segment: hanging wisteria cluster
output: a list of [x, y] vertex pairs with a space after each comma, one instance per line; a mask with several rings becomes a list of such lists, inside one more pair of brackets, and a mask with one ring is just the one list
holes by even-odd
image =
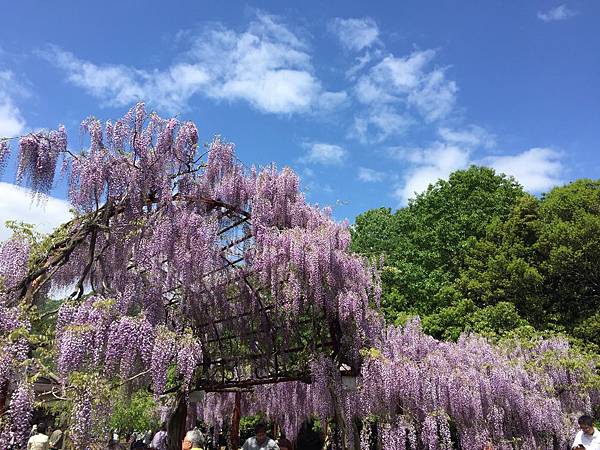
[[[340, 375], [339, 371], [328, 358], [321, 356], [311, 363], [312, 377], [311, 383], [307, 383], [295, 381], [256, 386], [251, 393], [246, 393], [241, 396], [241, 415], [251, 415], [262, 414], [279, 425], [283, 433], [290, 439], [295, 439], [298, 432], [305, 421], [316, 417], [324, 423], [334, 414], [330, 389], [334, 388], [339, 390], [338, 394], [354, 401], [358, 400], [356, 392], [344, 390], [341, 385]], [[226, 427], [231, 419], [235, 406], [235, 393], [231, 392], [215, 393], [211, 392], [204, 395], [194, 405], [194, 410], [189, 413], [206, 424], [214, 427], [217, 431]], [[345, 410], [349, 417], [356, 411]]]
[[18, 283], [26, 274], [30, 247], [28, 240], [21, 236], [16, 236], [0, 245], [0, 288], [4, 295], [0, 294], [0, 395], [0, 406], [8, 400], [7, 393], [12, 384], [14, 389], [5, 416], [0, 418], [0, 448], [7, 448], [14, 443], [22, 443], [28, 437], [31, 417], [33, 412], [33, 394], [32, 387], [27, 380], [25, 363], [28, 355], [29, 347], [26, 335], [31, 325], [24, 311], [18, 306], [11, 306], [7, 303], [15, 297], [5, 294]]
[[[300, 191], [298, 177], [289, 169], [247, 169], [236, 159], [233, 146], [217, 138], [205, 148], [199, 145], [198, 131], [193, 123], [161, 118], [140, 103], [119, 120], [102, 123], [92, 116], [81, 123], [81, 131], [90, 141], [79, 153], [68, 148], [64, 126], [57, 130], [26, 135], [19, 140], [16, 180], [42, 195], [50, 191], [58, 171], [67, 177], [69, 198], [78, 215], [45, 241], [42, 250], [30, 254], [27, 240], [14, 239], [2, 245], [0, 256], [3, 318], [22, 308], [42, 305], [48, 292], [71, 292], [56, 312], [56, 369], [62, 394], [73, 400], [75, 435], [83, 436], [84, 424], [95, 421], [94, 403], [73, 384], [84, 374], [97, 374], [118, 385], [132, 380], [151, 389], [158, 400], [166, 391], [179, 392], [194, 388], [216, 389], [234, 385], [251, 385], [254, 380], [306, 380], [313, 354], [326, 353], [338, 361], [358, 366], [360, 349], [378, 322], [368, 310], [369, 302], [378, 303], [377, 275], [369, 264], [348, 252], [350, 235], [347, 224], [333, 221], [329, 211], [308, 204]], [[14, 392], [17, 381], [27, 377], [14, 369], [27, 352], [26, 342], [20, 354], [14, 349], [2, 374], [8, 393]], [[2, 140], [2, 157], [5, 161], [9, 146]], [[2, 346], [18, 345], [3, 339]]]
[[500, 348], [475, 335], [463, 335], [458, 342], [442, 342], [424, 334], [417, 319], [402, 328], [389, 327], [381, 338], [378, 350], [364, 361], [359, 384], [359, 416], [377, 416], [384, 423], [382, 437], [384, 449], [396, 449], [421, 448], [430, 450], [452, 448], [450, 428], [456, 429], [456, 441], [460, 442], [463, 449], [482, 449], [490, 445], [495, 449], [534, 448], [564, 448], [574, 429], [575, 413], [591, 410], [592, 403], [598, 404], [597, 391], [580, 389], [583, 382], [582, 373], [563, 362], [572, 358], [568, 343], [561, 339], [541, 340], [526, 348], [518, 345]]
[[[458, 342], [442, 342], [424, 334], [417, 319], [402, 328], [389, 327], [366, 356], [355, 386], [347, 386], [342, 382], [340, 373], [326, 357], [315, 360], [312, 365], [312, 383], [292, 382], [256, 387], [253, 392], [242, 397], [241, 414], [248, 415], [262, 413], [278, 424], [289, 438], [294, 439], [303, 422], [316, 417], [324, 423], [334, 415], [332, 393], [342, 400], [344, 416], [349, 427], [356, 426], [357, 421], [362, 421], [359, 445], [362, 450], [370, 450], [378, 438], [385, 450], [449, 450], [453, 449], [478, 450], [489, 448], [504, 450], [535, 448], [549, 449], [566, 447], [573, 435], [578, 414], [598, 404], [598, 390], [581, 388], [587, 383], [585, 372], [572, 365], [576, 359], [566, 341], [558, 338], [533, 341], [526, 349], [518, 341], [499, 347], [478, 336], [465, 334]], [[235, 406], [235, 393], [208, 393], [196, 405], [195, 416], [218, 429], [228, 424]], [[353, 433], [348, 433], [348, 446], [352, 448]]]
[[31, 428], [30, 423], [33, 415], [34, 403], [34, 393], [32, 387], [29, 383], [23, 381], [18, 384], [12, 394], [8, 408], [3, 428], [0, 433], [0, 448], [7, 449], [22, 446], [29, 436]]
[[[357, 418], [377, 417], [377, 436], [387, 449], [449, 449], [459, 439], [463, 449], [479, 449], [489, 442], [508, 449], [511, 442], [542, 446], [564, 441], [568, 413], [589, 408], [591, 400], [566, 387], [578, 376], [572, 369], [533, 370], [546, 365], [535, 355], [570, 351], [561, 343], [539, 343], [544, 349], [498, 349], [480, 338], [466, 337], [457, 343], [442, 343], [425, 336], [415, 322], [403, 329], [385, 328], [377, 309], [381, 290], [376, 266], [349, 252], [349, 224], [333, 221], [330, 211], [308, 204], [300, 190], [298, 177], [290, 168], [245, 168], [235, 157], [234, 146], [217, 138], [202, 147], [194, 123], [161, 118], [139, 103], [120, 120], [103, 122], [91, 116], [82, 123], [81, 132], [90, 139], [80, 153], [68, 148], [65, 128], [23, 136], [19, 141], [17, 179], [41, 196], [50, 192], [58, 169], [68, 181], [69, 200], [78, 214], [41, 243], [19, 235], [0, 245], [0, 449], [10, 440], [23, 447], [34, 401], [30, 382], [35, 368], [44, 365], [35, 349], [43, 340], [33, 338], [31, 321], [54, 320], [52, 348], [41, 354], [57, 356], [48, 365], [56, 371], [57, 392], [72, 404], [71, 431], [76, 447], [84, 449], [105, 430], [111, 407], [105, 392], [123, 387], [149, 389], [159, 403], [170, 405], [163, 416], [172, 425], [182, 421], [173, 415], [187, 412], [190, 426], [196, 417], [219, 428], [228, 421], [235, 407], [235, 389], [242, 390], [241, 414], [266, 413], [293, 438], [307, 417], [334, 418], [345, 436], [337, 436], [336, 445], [352, 444], [355, 434], [364, 447], [373, 438], [368, 420], [357, 430]], [[57, 310], [37, 314], [51, 292], [68, 292]], [[341, 381], [344, 373], [358, 376], [357, 388], [349, 388]], [[8, 140], [0, 140], [0, 167], [9, 155]], [[195, 405], [190, 400], [189, 392], [197, 389], [209, 392]]]

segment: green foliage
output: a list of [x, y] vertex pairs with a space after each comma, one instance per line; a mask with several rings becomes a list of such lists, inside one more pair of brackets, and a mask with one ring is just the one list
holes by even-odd
[[68, 401], [60, 400], [50, 402], [40, 402], [37, 406], [43, 409], [50, 416], [54, 418], [54, 426], [60, 428], [64, 430], [69, 426], [72, 413], [72, 402]]
[[13, 234], [26, 238], [32, 242], [37, 242], [43, 238], [43, 234], [35, 230], [35, 225], [27, 223], [20, 221], [10, 220], [5, 221], [5, 226], [10, 230], [12, 230]]
[[400, 231], [394, 216], [389, 208], [380, 208], [367, 211], [357, 217], [355, 225], [351, 228], [352, 234], [352, 246], [353, 250], [367, 256], [375, 256], [384, 255], [389, 257], [389, 251], [396, 248], [395, 242], [400, 239]]
[[538, 255], [535, 246], [539, 227], [538, 212], [538, 200], [531, 196], [525, 195], [516, 201], [510, 214], [505, 218], [496, 218], [487, 226], [485, 235], [479, 239], [471, 239], [465, 259], [465, 265], [453, 283], [453, 289], [457, 292], [456, 296], [471, 299], [479, 306], [492, 305], [504, 301], [514, 304], [520, 313], [534, 324], [539, 325], [548, 319], [544, 317], [545, 298], [543, 292], [543, 277], [539, 270]]
[[266, 423], [264, 414], [259, 414], [254, 415], [241, 417], [239, 426], [240, 431], [240, 435], [243, 444], [245, 439], [249, 438], [255, 434], [255, 428], [258, 423]]
[[[447, 181], [440, 180], [410, 202], [408, 206], [392, 214], [389, 209], [378, 209], [366, 212], [358, 217], [352, 231], [352, 247], [354, 251], [370, 256], [384, 255], [385, 265], [382, 273], [383, 289], [382, 306], [389, 322], [402, 323], [408, 315], [418, 315], [425, 317], [447, 307], [461, 308], [454, 304], [465, 297], [453, 286], [454, 280], [459, 277], [466, 264], [466, 259], [475, 241], [485, 235], [488, 225], [495, 220], [507, 218], [517, 200], [525, 195], [521, 187], [511, 178], [496, 174], [492, 169], [473, 166], [466, 170], [454, 172]], [[432, 320], [428, 321], [434, 330]]]
[[[540, 269], [544, 275], [550, 310], [566, 324], [573, 324], [576, 328], [596, 314], [600, 305], [600, 182], [582, 179], [563, 187], [553, 189], [543, 199], [540, 206], [540, 231], [536, 248], [540, 255]], [[600, 335], [594, 335], [593, 342], [600, 345]]]
[[423, 328], [429, 334], [448, 340], [455, 340], [465, 331], [475, 332], [495, 339], [505, 335], [509, 332], [518, 328], [528, 326], [528, 322], [520, 316], [514, 304], [507, 302], [502, 302], [481, 308], [476, 306], [472, 300], [464, 299], [433, 314], [423, 317]]
[[383, 256], [386, 262], [382, 272], [383, 295], [382, 304], [388, 322], [403, 324], [408, 317], [421, 316], [425, 331], [439, 338], [455, 339], [464, 331], [474, 331], [497, 339], [516, 330], [532, 329], [563, 331], [590, 348], [600, 349], [600, 200], [600, 181], [580, 180], [552, 190], [540, 199], [525, 193], [516, 182], [487, 168], [473, 167], [451, 174], [448, 181], [438, 181], [396, 213], [384, 208], [368, 211], [358, 217], [352, 231], [354, 251], [370, 256]]
[[121, 395], [114, 407], [110, 420], [110, 428], [115, 430], [131, 432], [135, 430], [139, 431], [152, 430], [156, 429], [160, 426], [159, 419], [156, 414], [156, 403], [150, 393], [145, 390], [138, 390], [129, 399], [126, 395]]

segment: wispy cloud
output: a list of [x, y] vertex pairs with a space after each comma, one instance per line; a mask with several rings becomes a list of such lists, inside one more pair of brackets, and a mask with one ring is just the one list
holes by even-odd
[[312, 66], [307, 44], [273, 16], [259, 13], [244, 32], [239, 32], [217, 25], [190, 38], [190, 49], [178, 58], [179, 62], [163, 70], [142, 70], [122, 65], [100, 65], [81, 59], [59, 47], [51, 47], [42, 53], [46, 59], [66, 72], [67, 80], [109, 105], [125, 106], [142, 98], [167, 112], [174, 113], [188, 109], [190, 99], [197, 94], [221, 101], [244, 101], [261, 112], [279, 114], [305, 113], [323, 109], [330, 110], [345, 102], [346, 92], [330, 92], [324, 89]]
[[455, 82], [446, 78], [446, 68], [429, 68], [436, 54], [434, 50], [416, 51], [405, 57], [388, 56], [375, 65], [365, 74], [359, 77], [353, 90], [357, 100], [367, 108], [366, 112], [357, 116], [350, 134], [359, 137], [363, 141], [381, 141], [390, 136], [400, 134], [418, 119], [431, 123], [444, 118], [451, 112], [454, 106], [458, 89]]
[[439, 127], [438, 132], [439, 136], [445, 141], [450, 143], [475, 147], [482, 147], [488, 149], [496, 146], [495, 137], [483, 128], [475, 125], [471, 125], [462, 129], [453, 129], [446, 127]]
[[6, 220], [12, 220], [19, 221], [36, 225], [38, 231], [45, 232], [50, 232], [59, 225], [69, 220], [72, 216], [69, 211], [70, 205], [66, 201], [52, 197], [48, 197], [44, 202], [40, 203], [34, 201], [30, 190], [19, 187], [12, 184], [0, 182], [0, 241], [9, 238], [12, 232], [5, 225]]
[[545, 22], [559, 21], [568, 19], [577, 15], [577, 11], [568, 8], [565, 4], [562, 4], [545, 12], [539, 11], [536, 16], [541, 20]]
[[337, 145], [319, 142], [314, 142], [312, 143], [305, 143], [303, 146], [308, 150], [305, 156], [301, 157], [300, 161], [306, 163], [314, 163], [328, 165], [341, 165], [346, 158], [348, 154], [347, 150], [342, 147]]
[[347, 19], [337, 18], [330, 22], [329, 26], [329, 30], [336, 35], [343, 46], [349, 50], [360, 51], [371, 46], [377, 41], [379, 34], [379, 30], [375, 21], [368, 16], [363, 18], [351, 18]]
[[349, 133], [350, 137], [357, 138], [361, 143], [378, 142], [384, 141], [390, 136], [402, 134], [410, 128], [415, 122], [408, 114], [399, 113], [395, 108], [384, 105], [378, 105], [367, 112], [359, 114], [355, 118]]
[[501, 173], [514, 176], [528, 191], [538, 193], [549, 189], [554, 186], [562, 183], [561, 177], [564, 171], [561, 153], [550, 148], [533, 148], [514, 155], [489, 156], [483, 159], [482, 163], [495, 169]]
[[372, 61], [376, 58], [378, 58], [382, 55], [380, 50], [376, 50], [374, 51], [367, 51], [363, 54], [356, 57], [354, 61], [354, 65], [348, 69], [345, 73], [347, 79], [351, 80], [355, 80], [357, 74], [364, 68]]
[[389, 149], [389, 155], [403, 162], [408, 168], [401, 181], [394, 187], [393, 196], [397, 198], [401, 205], [406, 205], [409, 199], [420, 193], [424, 192], [430, 184], [434, 183], [439, 179], [445, 179], [454, 171], [464, 169], [473, 164], [492, 167], [499, 173], [513, 176], [527, 190], [534, 193], [542, 192], [562, 182], [562, 177], [564, 170], [561, 153], [550, 148], [534, 148], [510, 155], [493, 155], [475, 158], [473, 153], [480, 142], [463, 140], [462, 145], [455, 138], [454, 142], [448, 141], [437, 141], [426, 148], [393, 148]]
[[65, 71], [67, 76], [67, 80], [76, 86], [84, 89], [90, 94], [102, 100], [107, 104], [120, 106], [127, 105], [144, 98], [146, 93], [152, 91], [156, 79], [149, 73], [121, 65], [107, 65], [99, 66], [93, 63], [79, 59], [74, 55], [56, 46], [51, 46], [41, 53], [46, 59]]
[[411, 166], [406, 173], [401, 183], [396, 186], [393, 195], [399, 200], [402, 205], [406, 205], [409, 199], [426, 190], [429, 185], [441, 178], [447, 178], [449, 174], [454, 171], [468, 167], [470, 158], [470, 150], [452, 144], [441, 142], [435, 142], [432, 146], [423, 149], [419, 148], [413, 149], [395, 149], [395, 156]]
[[25, 121], [19, 109], [15, 103], [14, 97], [24, 90], [17, 81], [14, 75], [10, 70], [0, 71], [0, 137], [13, 137], [22, 133], [25, 128]]
[[374, 183], [383, 181], [386, 177], [386, 174], [383, 172], [377, 171], [373, 169], [363, 167], [359, 167], [358, 174], [358, 180], [369, 183]]

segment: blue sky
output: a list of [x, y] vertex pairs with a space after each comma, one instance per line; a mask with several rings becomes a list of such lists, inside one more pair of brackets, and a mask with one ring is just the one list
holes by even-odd
[[[208, 142], [217, 133], [236, 144], [239, 158], [248, 164], [291, 166], [300, 174], [310, 202], [333, 206], [335, 218], [353, 218], [362, 211], [379, 206], [400, 207], [429, 183], [469, 164], [485, 164], [514, 175], [530, 192], [541, 193], [556, 185], [582, 177], [599, 178], [600, 120], [600, 3], [594, 1], [550, 2], [461, 1], [347, 2], [258, 2], [252, 3], [193, 1], [168, 2], [148, 1], [52, 2], [23, 0], [2, 6], [3, 24], [0, 28], [0, 136], [14, 136], [64, 123], [69, 131], [71, 148], [80, 148], [78, 123], [90, 114], [104, 119], [120, 117], [139, 99], [164, 116], [175, 114], [197, 122], [202, 140]], [[64, 191], [59, 183], [45, 211], [29, 206], [21, 191], [7, 184], [15, 181], [9, 169], [0, 185], [0, 219], [15, 216], [44, 225], [65, 217]]]

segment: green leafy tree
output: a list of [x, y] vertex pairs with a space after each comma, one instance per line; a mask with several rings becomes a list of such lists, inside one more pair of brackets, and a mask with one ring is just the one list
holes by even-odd
[[484, 236], [488, 226], [494, 220], [504, 220], [510, 213], [515, 203], [525, 195], [521, 186], [512, 178], [496, 174], [493, 169], [473, 166], [468, 169], [455, 172], [447, 180], [440, 180], [410, 202], [408, 206], [392, 214], [390, 210], [383, 208], [369, 211], [357, 217], [353, 232], [353, 250], [369, 256], [385, 256], [385, 266], [382, 274], [383, 282], [383, 306], [388, 320], [398, 322], [407, 316], [406, 312], [423, 316], [436, 313], [441, 308], [449, 306], [461, 298], [447, 295], [446, 291], [460, 274], [474, 240]]
[[531, 196], [525, 196], [518, 201], [506, 221], [496, 220], [489, 225], [485, 237], [474, 242], [465, 260], [465, 266], [451, 287], [459, 293], [454, 293], [454, 297], [470, 299], [478, 306], [492, 305], [504, 301], [514, 304], [520, 314], [539, 329], [565, 330], [574, 336], [596, 345], [600, 345], [600, 316], [598, 312], [600, 305], [600, 191], [600, 182], [582, 179], [561, 187], [556, 187], [539, 200]]
[[507, 218], [496, 218], [488, 225], [485, 235], [479, 239], [472, 239], [465, 258], [464, 266], [450, 288], [442, 292], [440, 296], [450, 296], [472, 300], [480, 308], [504, 302], [512, 303], [521, 315], [537, 325], [541, 325], [548, 320], [545, 310], [546, 299], [542, 275], [539, 270], [539, 257], [536, 247], [540, 225], [539, 216], [539, 201], [533, 196], [525, 195], [516, 202]]
[[540, 199], [525, 193], [514, 180], [481, 166], [452, 173], [447, 181], [440, 180], [414, 199], [408, 206], [393, 213], [388, 209], [371, 210], [358, 217], [353, 230], [354, 250], [369, 256], [384, 255], [385, 263], [382, 273], [384, 310], [388, 320], [399, 324], [418, 314], [427, 332], [439, 338], [456, 339], [462, 331], [472, 331], [497, 337], [531, 325], [540, 330], [565, 331], [581, 343], [600, 350], [600, 205], [600, 182], [584, 179], [553, 189]]
[[591, 330], [600, 329], [597, 316], [600, 305], [600, 181], [581, 179], [568, 185], [551, 190], [543, 199], [540, 206], [540, 216], [541, 226], [536, 248], [540, 255], [540, 270], [544, 277], [546, 290], [549, 300], [548, 308], [559, 321], [581, 338], [589, 339], [600, 345], [600, 336]]
[[137, 431], [156, 430], [159, 426], [159, 420], [155, 413], [157, 409], [156, 404], [152, 396], [148, 391], [142, 389], [137, 391], [129, 398], [124, 395], [119, 398], [112, 412], [110, 423], [111, 429], [130, 432]]

